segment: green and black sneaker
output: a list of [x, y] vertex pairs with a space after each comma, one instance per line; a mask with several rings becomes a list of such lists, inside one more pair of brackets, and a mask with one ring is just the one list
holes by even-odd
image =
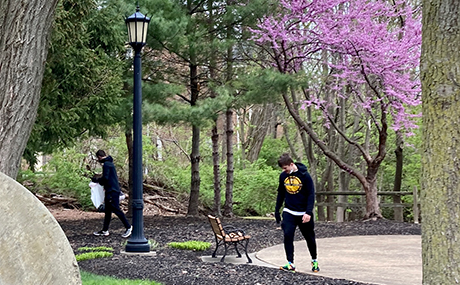
[[293, 263], [289, 262], [289, 263], [285, 265], [280, 267], [280, 269], [286, 271], [291, 272], [295, 272], [295, 265]]
[[320, 271], [317, 260], [312, 260], [311, 264], [312, 266], [312, 271], [315, 272], [315, 273]]

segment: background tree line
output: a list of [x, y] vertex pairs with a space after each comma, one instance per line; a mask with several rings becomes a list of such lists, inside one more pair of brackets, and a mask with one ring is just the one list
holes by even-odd
[[[364, 217], [381, 217], [377, 195], [378, 171], [386, 155], [388, 128], [394, 124], [401, 151], [402, 130], [410, 131], [414, 123], [404, 119], [417, 112], [418, 101], [409, 101], [417, 91], [416, 59], [420, 36], [419, 16], [410, 5], [356, 2], [349, 8], [341, 7], [346, 16], [334, 15], [333, 8], [341, 2], [322, 1], [305, 9], [306, 15], [298, 16], [302, 8], [286, 5], [273, 13], [269, 8], [277, 3], [263, 0], [250, 2], [200, 1], [175, 2], [171, 1], [147, 1], [144, 8], [153, 11], [147, 46], [144, 52], [144, 122], [175, 126], [184, 125], [192, 129], [191, 144], [184, 152], [190, 164], [191, 177], [188, 215], [198, 214], [201, 181], [200, 172], [202, 136], [212, 142], [214, 199], [213, 212], [220, 216], [222, 203], [226, 217], [233, 215], [233, 196], [235, 164], [233, 145], [240, 149], [237, 159], [242, 161], [241, 167], [245, 168], [245, 161], [256, 162], [266, 137], [285, 140], [285, 145], [274, 156], [283, 151], [290, 151], [296, 159], [307, 160], [318, 189], [328, 191], [358, 189], [357, 180], [366, 192], [367, 209]], [[116, 125], [123, 126], [127, 149], [130, 174], [132, 170], [131, 92], [129, 71], [130, 59], [124, 44], [124, 27], [119, 15], [131, 8], [121, 1], [87, 2], [64, 1], [58, 5], [37, 120], [25, 151], [25, 157], [33, 169], [37, 153], [51, 153], [87, 137], [107, 137], [107, 131]], [[374, 39], [369, 39], [359, 33], [349, 34], [327, 27], [327, 20], [342, 21], [344, 26], [348, 25], [354, 8], [364, 6], [368, 11], [359, 16], [372, 32]], [[391, 62], [385, 59], [388, 53], [383, 46], [368, 45], [377, 38], [385, 45], [390, 39], [398, 49]], [[322, 22], [326, 23], [298, 38], [299, 33], [313, 21]], [[337, 45], [334, 34], [356, 40], [349, 45]], [[334, 214], [319, 208], [319, 219], [334, 220]], [[225, 197], [221, 197], [221, 176], [225, 176]], [[394, 185], [402, 185], [402, 175], [396, 175]], [[413, 93], [396, 94], [405, 88], [413, 88]], [[395, 172], [402, 173], [402, 164], [397, 162]], [[416, 179], [412, 179], [406, 187], [417, 186]], [[387, 179], [381, 190], [391, 185]], [[301, 19], [295, 26], [289, 20]], [[395, 81], [395, 75], [407, 80]], [[270, 166], [277, 168], [274, 157]], [[375, 21], [377, 11], [383, 16]], [[347, 172], [358, 179], [353, 182]], [[384, 67], [390, 63], [392, 71]], [[326, 10], [322, 15], [315, 10]], [[414, 51], [405, 50], [409, 45]], [[387, 113], [395, 115], [387, 119]], [[399, 12], [392, 12], [396, 6]]]
[[[420, 109], [420, 78], [424, 86], [424, 152], [425, 186], [422, 190], [422, 217], [438, 216], [438, 220], [423, 220], [439, 227], [426, 227], [424, 233], [424, 253], [429, 252], [433, 238], [438, 241], [436, 248], [455, 248], [453, 223], [441, 217], [454, 217], [458, 214], [457, 172], [437, 171], [433, 158], [455, 167], [455, 145], [448, 142], [454, 132], [442, 118], [455, 118], [457, 72], [454, 45], [459, 37], [455, 19], [459, 11], [457, 3], [412, 2], [398, 1], [158, 1], [150, 0], [141, 6], [153, 16], [144, 57], [145, 122], [191, 130], [190, 143], [181, 147], [190, 163], [189, 215], [197, 215], [202, 185], [204, 144], [212, 149], [214, 212], [219, 213], [221, 164], [225, 165], [225, 194], [223, 214], [231, 216], [236, 194], [236, 167], [247, 170], [257, 164], [268, 135], [278, 139], [281, 131], [290, 152], [299, 160], [307, 160], [318, 189], [353, 188], [359, 184], [366, 192], [366, 218], [383, 217], [376, 195], [380, 179], [396, 190], [407, 181], [403, 178], [418, 168], [401, 167], [417, 159], [402, 152], [404, 144], [417, 146], [421, 139], [402, 136], [416, 126]], [[28, 5], [10, 5], [8, 1], [0, 2], [1, 25], [0, 112], [0, 170], [13, 177], [18, 174], [22, 153], [33, 167], [36, 153], [64, 153], [63, 162], [72, 154], [67, 147], [96, 136], [107, 140], [117, 125], [125, 137], [128, 166], [131, 143], [129, 57], [124, 44], [123, 22], [119, 17], [134, 9], [122, 1], [79, 2], [34, 0]], [[447, 283], [458, 279], [457, 252], [424, 256], [425, 282], [433, 284]], [[424, 53], [422, 69], [417, 66], [421, 42], [420, 7], [423, 7]], [[439, 88], [431, 80], [434, 75], [449, 79]], [[433, 71], [438, 61], [451, 69], [439, 74]], [[219, 117], [224, 118], [225, 133], [219, 133]], [[381, 173], [394, 168], [394, 181]], [[389, 160], [388, 149], [397, 151], [392, 164]], [[448, 208], [437, 207], [439, 201], [447, 201]], [[234, 142], [239, 140], [239, 148], [235, 157]], [[432, 154], [433, 149], [446, 150]], [[434, 134], [438, 140], [431, 145]]]

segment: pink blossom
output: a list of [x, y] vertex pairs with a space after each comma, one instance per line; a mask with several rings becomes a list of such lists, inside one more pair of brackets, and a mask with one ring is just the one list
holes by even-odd
[[327, 92], [335, 92], [338, 97], [351, 100], [356, 108], [377, 116], [382, 111], [393, 116], [393, 130], [407, 130], [407, 136], [411, 134], [410, 129], [416, 128], [415, 117], [409, 110], [421, 103], [421, 87], [418, 70], [421, 48], [421, 13], [415, 13], [409, 2], [398, 0], [393, 6], [390, 1], [368, 0], [280, 0], [280, 13], [263, 19], [257, 29], [251, 30], [254, 34], [253, 40], [260, 44], [270, 47], [273, 64], [281, 73], [296, 73], [319, 64], [327, 65], [331, 73], [327, 83], [323, 80], [310, 80], [310, 98], [302, 104], [304, 108], [314, 106], [324, 111], [324, 117], [330, 117], [327, 110], [332, 110], [338, 106], [324, 106], [328, 101], [323, 98]]

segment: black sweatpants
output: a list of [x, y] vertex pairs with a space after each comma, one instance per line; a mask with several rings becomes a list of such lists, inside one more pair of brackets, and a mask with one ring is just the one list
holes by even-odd
[[294, 236], [297, 225], [302, 234], [306, 241], [312, 259], [317, 259], [317, 249], [314, 228], [314, 217], [312, 216], [310, 221], [306, 223], [302, 223], [302, 216], [295, 216], [287, 212], [282, 213], [283, 218], [281, 226], [283, 230], [284, 234], [284, 245], [287, 261], [294, 263]]
[[120, 208], [119, 203], [119, 199], [120, 193], [118, 192], [112, 191], [108, 193], [106, 193], [104, 201], [105, 203], [105, 214], [103, 227], [102, 231], [108, 231], [111, 219], [112, 213], [114, 213], [121, 221], [125, 227], [127, 229], [131, 227], [131, 226], [126, 217]]

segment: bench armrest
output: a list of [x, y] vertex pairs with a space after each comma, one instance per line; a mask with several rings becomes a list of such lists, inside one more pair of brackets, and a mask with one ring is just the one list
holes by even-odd
[[242, 236], [244, 236], [246, 235], [244, 230], [239, 228], [236, 228], [232, 226], [227, 226], [223, 227], [224, 230], [227, 235], [234, 234]]

